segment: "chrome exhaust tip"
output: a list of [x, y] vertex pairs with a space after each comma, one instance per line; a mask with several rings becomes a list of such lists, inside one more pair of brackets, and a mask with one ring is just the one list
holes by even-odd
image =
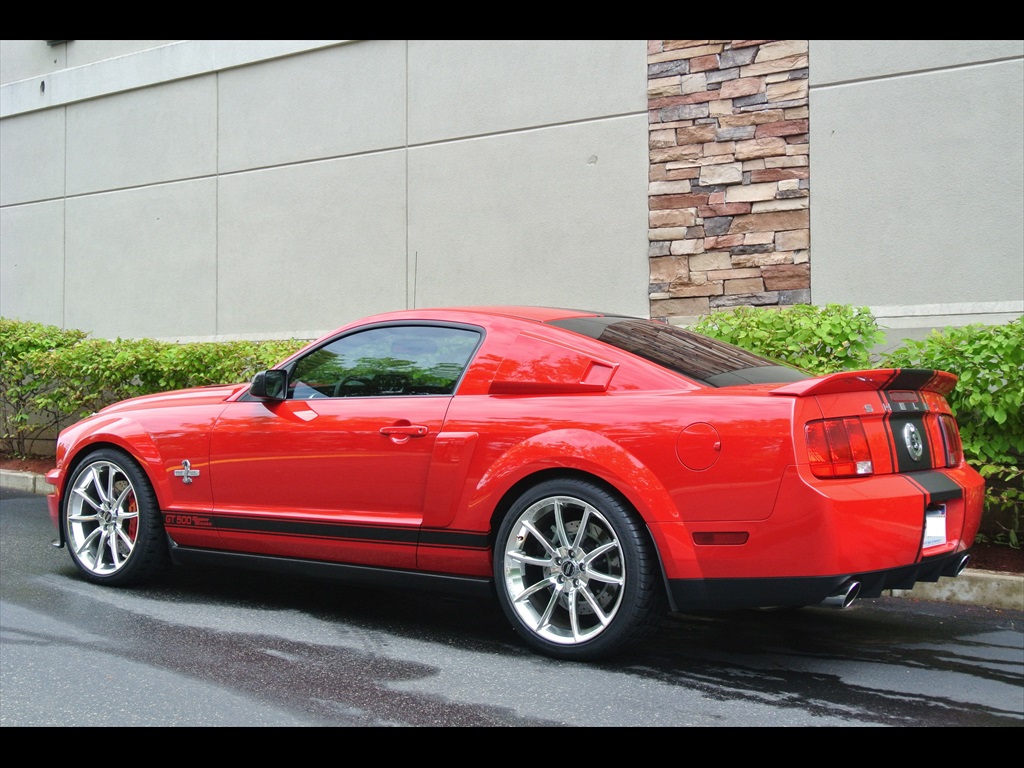
[[959, 576], [964, 571], [971, 559], [970, 554], [964, 554], [960, 559], [947, 566], [942, 575], [952, 577]]
[[823, 601], [822, 605], [843, 609], [849, 607], [859, 594], [861, 587], [860, 582], [853, 580], [849, 580], [842, 585], [839, 589]]

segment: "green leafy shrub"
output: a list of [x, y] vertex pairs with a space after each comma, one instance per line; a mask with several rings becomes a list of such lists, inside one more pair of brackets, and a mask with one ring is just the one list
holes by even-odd
[[1021, 464], [1024, 450], [1024, 318], [1019, 318], [1001, 326], [976, 325], [932, 331], [924, 340], [907, 340], [885, 356], [885, 367], [909, 367], [939, 369], [956, 374], [959, 380], [956, 389], [947, 397], [960, 425], [965, 450], [980, 464]]
[[87, 335], [78, 330], [65, 330], [45, 324], [0, 318], [0, 449], [25, 456], [33, 439], [52, 430], [59, 424], [63, 414], [41, 405], [36, 401], [53, 387], [49, 372], [39, 357], [40, 353], [71, 348]]
[[241, 341], [176, 344], [149, 339], [127, 340], [92, 339], [82, 331], [63, 331], [58, 327], [0, 318], [0, 427], [0, 450], [19, 455], [29, 454], [32, 441], [41, 436], [54, 434], [58, 429], [113, 402], [135, 396], [188, 387], [246, 381], [258, 371], [275, 365], [305, 344], [306, 340]]
[[871, 350], [885, 338], [868, 308], [857, 308], [846, 305], [830, 304], [825, 306], [797, 305], [776, 309], [760, 307], [740, 307], [703, 316], [692, 329], [815, 374], [823, 374], [871, 367]]
[[1018, 466], [983, 465], [979, 470], [986, 479], [986, 514], [978, 539], [1011, 546], [1019, 549], [1024, 543], [1024, 471]]

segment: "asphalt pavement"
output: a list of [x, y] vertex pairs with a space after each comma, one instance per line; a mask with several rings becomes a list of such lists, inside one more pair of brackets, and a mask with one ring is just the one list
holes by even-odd
[[[896, 597], [987, 606], [991, 608], [1024, 611], [1024, 575], [1019, 575], [973, 569], [969, 566], [956, 578], [942, 577], [937, 583], [919, 583], [911, 590], [889, 590], [887, 594]], [[32, 473], [6, 470], [0, 470], [0, 488], [42, 495], [48, 494], [53, 488], [45, 481], [44, 476]]]

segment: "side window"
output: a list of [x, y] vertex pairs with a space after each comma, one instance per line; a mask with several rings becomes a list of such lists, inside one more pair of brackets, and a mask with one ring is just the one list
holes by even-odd
[[311, 352], [296, 362], [289, 378], [289, 399], [306, 399], [330, 397], [402, 396], [415, 395], [451, 395], [480, 339], [479, 332], [463, 328], [412, 325], [408, 326], [385, 326], [349, 334]]

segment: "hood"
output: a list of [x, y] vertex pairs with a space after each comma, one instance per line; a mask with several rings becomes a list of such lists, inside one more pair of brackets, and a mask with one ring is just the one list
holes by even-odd
[[248, 388], [248, 382], [230, 385], [215, 385], [178, 390], [142, 396], [120, 401], [102, 409], [97, 413], [106, 414], [111, 414], [127, 410], [133, 410], [154, 408], [207, 405], [213, 405], [224, 402], [234, 395]]

